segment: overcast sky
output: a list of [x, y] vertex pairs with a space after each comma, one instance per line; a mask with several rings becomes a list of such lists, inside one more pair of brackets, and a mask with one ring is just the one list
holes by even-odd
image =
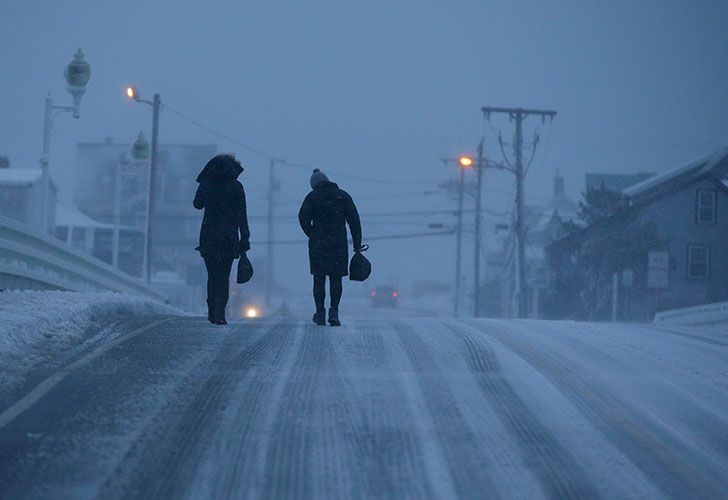
[[[485, 123], [479, 109], [482, 105], [532, 107], [558, 110], [557, 118], [539, 129], [541, 139], [527, 182], [530, 204], [536, 204], [548, 196], [555, 169], [566, 175], [568, 192], [576, 199], [583, 188], [585, 172], [663, 171], [728, 145], [728, 2], [718, 0], [678, 1], [368, 1], [126, 1], [0, 0], [0, 151], [17, 167], [36, 166], [41, 151], [43, 99], [49, 90], [59, 105], [69, 101], [61, 71], [80, 46], [93, 69], [79, 120], [61, 115], [54, 130], [51, 161], [53, 175], [66, 190], [77, 141], [99, 141], [110, 135], [120, 142], [133, 140], [139, 130], [149, 131], [149, 109], [129, 102], [123, 96], [124, 84], [135, 83], [145, 98], [160, 91], [164, 103], [236, 139], [294, 162], [392, 183], [340, 181], [359, 202], [361, 212], [449, 207], [453, 204], [442, 195], [424, 194], [450, 175], [437, 159], [472, 149], [484, 134], [489, 157], [501, 159], [495, 140], [498, 130], [510, 142], [513, 129], [506, 119]], [[161, 142], [216, 143], [221, 151], [235, 151], [247, 166], [244, 178], [254, 210], [262, 210], [268, 160], [207, 133], [166, 111], [161, 118]], [[281, 210], [294, 213], [307, 188], [308, 170], [291, 168], [282, 171]], [[392, 258], [379, 267], [391, 280], [404, 279], [408, 263]], [[512, 183], [506, 174], [487, 174], [489, 189], [508, 192]], [[448, 242], [413, 241], [402, 247], [410, 252], [424, 244], [443, 251], [452, 249]], [[487, 205], [493, 211], [507, 211], [507, 196], [492, 192]], [[540, 122], [532, 119], [527, 128], [527, 140]], [[444, 279], [451, 267], [433, 273]]]

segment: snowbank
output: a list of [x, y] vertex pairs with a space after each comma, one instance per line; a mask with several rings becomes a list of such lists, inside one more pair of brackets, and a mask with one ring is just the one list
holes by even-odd
[[94, 330], [123, 317], [176, 313], [173, 309], [163, 304], [121, 293], [108, 292], [100, 293], [89, 293], [54, 291], [2, 291], [0, 295], [0, 388], [16, 382], [33, 367], [62, 351], [80, 342]]

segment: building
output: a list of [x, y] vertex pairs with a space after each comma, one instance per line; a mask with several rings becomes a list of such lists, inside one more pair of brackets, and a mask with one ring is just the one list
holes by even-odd
[[[56, 224], [54, 233], [56, 238], [109, 264], [113, 263], [113, 242], [114, 224], [98, 222], [71, 205], [59, 203], [56, 208]], [[144, 238], [144, 231], [137, 227], [119, 226], [119, 242], [118, 269], [134, 276], [142, 277], [141, 271], [143, 258]]]
[[[549, 285], [548, 263], [546, 257], [546, 248], [550, 243], [563, 234], [564, 223], [576, 221], [579, 205], [569, 198], [565, 191], [565, 178], [557, 171], [554, 178], [552, 199], [540, 206], [525, 206], [524, 225], [526, 229], [526, 243], [525, 247], [528, 317], [542, 317], [543, 296]], [[488, 254], [486, 260], [486, 276], [484, 289], [482, 295], [484, 299], [481, 309], [488, 317], [517, 317], [517, 311], [515, 281], [516, 271], [515, 244], [515, 233], [509, 230], [505, 232], [497, 250]], [[514, 225], [508, 224], [509, 229]]]
[[634, 174], [616, 174], [590, 173], [586, 174], [586, 189], [605, 189], [616, 192], [621, 192], [628, 188], [645, 180], [655, 175], [654, 173], [641, 172]]
[[55, 185], [51, 180], [49, 192], [47, 194], [46, 206], [51, 207], [47, 212], [45, 225], [42, 220], [43, 204], [42, 170], [38, 168], [11, 168], [7, 157], [0, 157], [0, 215], [10, 218], [40, 230], [53, 227], [55, 223], [55, 214], [52, 208], [56, 205], [57, 189]]
[[[613, 310], [619, 320], [651, 320], [655, 312], [670, 309], [728, 300], [728, 153], [728, 149], [721, 152], [658, 175], [652, 176], [622, 191], [629, 206], [612, 215], [612, 219], [627, 216], [624, 220], [635, 226], [649, 225], [655, 228], [656, 235], [663, 244], [642, 256], [638, 269], [622, 268], [603, 284], [605, 297], [610, 297], [609, 310]], [[573, 267], [574, 256], [601, 228], [589, 226], [556, 240], [548, 248], [551, 267], [551, 286], [556, 289], [568, 282], [578, 280]], [[600, 318], [605, 319], [603, 310]]]
[[[152, 273], [164, 272], [165, 282], [174, 281], [171, 276], [195, 289], [200, 296], [186, 304], [175, 304], [183, 309], [204, 301], [201, 296], [203, 283], [199, 283], [199, 276], [204, 276], [203, 262], [194, 250], [199, 231], [200, 214], [191, 206], [197, 186], [195, 179], [206, 162], [218, 152], [215, 144], [160, 144], [156, 188], [156, 210], [153, 218], [152, 259]], [[80, 211], [97, 221], [110, 224], [114, 222], [116, 191], [119, 182], [121, 225], [130, 229], [135, 228], [145, 232], [148, 182], [148, 161], [136, 162], [130, 159], [131, 144], [114, 142], [110, 137], [103, 142], [97, 143], [86, 142], [77, 144], [77, 152], [73, 200]], [[143, 249], [140, 245], [138, 252], [137, 268], [130, 273], [139, 276]], [[137, 172], [129, 171], [135, 167]]]

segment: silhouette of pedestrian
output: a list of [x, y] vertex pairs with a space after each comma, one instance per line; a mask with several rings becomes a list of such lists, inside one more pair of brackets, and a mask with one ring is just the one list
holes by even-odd
[[225, 311], [229, 296], [229, 277], [233, 261], [250, 248], [249, 240], [250, 236], [244, 188], [237, 178], [244, 169], [234, 155], [218, 155], [209, 160], [197, 178], [199, 185], [193, 203], [195, 209], [205, 209], [200, 232], [199, 244], [197, 248], [204, 260], [208, 275], [207, 290], [208, 320], [212, 323], [222, 325], [226, 324]]
[[299, 212], [299, 224], [309, 239], [310, 272], [313, 276], [313, 292], [316, 308], [312, 321], [318, 325], [326, 325], [325, 302], [326, 292], [325, 288], [326, 276], [329, 276], [330, 304], [328, 321], [333, 326], [340, 326], [339, 305], [343, 290], [342, 277], [348, 275], [348, 246], [346, 224], [349, 225], [355, 252], [360, 252], [362, 237], [360, 218], [355, 205], [350, 195], [342, 190], [318, 169], [314, 169], [310, 179], [311, 191], [304, 200]]

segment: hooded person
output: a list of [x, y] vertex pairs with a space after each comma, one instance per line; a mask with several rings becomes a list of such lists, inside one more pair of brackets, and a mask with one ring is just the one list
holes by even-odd
[[225, 311], [229, 295], [229, 277], [233, 261], [250, 248], [249, 241], [250, 235], [247, 217], [246, 199], [243, 185], [236, 179], [244, 170], [239, 161], [232, 155], [217, 155], [208, 161], [196, 180], [199, 184], [193, 203], [196, 209], [205, 209], [200, 232], [198, 250], [204, 260], [208, 275], [207, 290], [208, 320], [215, 324], [226, 324]]
[[342, 278], [348, 274], [349, 254], [346, 227], [348, 223], [352, 238], [354, 251], [359, 252], [361, 248], [362, 234], [359, 214], [351, 196], [329, 180], [321, 170], [315, 169], [310, 178], [311, 192], [305, 197], [299, 212], [299, 222], [302, 229], [309, 239], [308, 244], [309, 249], [310, 271], [313, 276], [313, 292], [316, 310], [312, 320], [319, 325], [326, 325], [325, 301], [326, 295], [325, 283], [328, 275], [330, 291], [330, 304], [328, 321], [333, 326], [340, 326], [339, 305], [343, 290]]

